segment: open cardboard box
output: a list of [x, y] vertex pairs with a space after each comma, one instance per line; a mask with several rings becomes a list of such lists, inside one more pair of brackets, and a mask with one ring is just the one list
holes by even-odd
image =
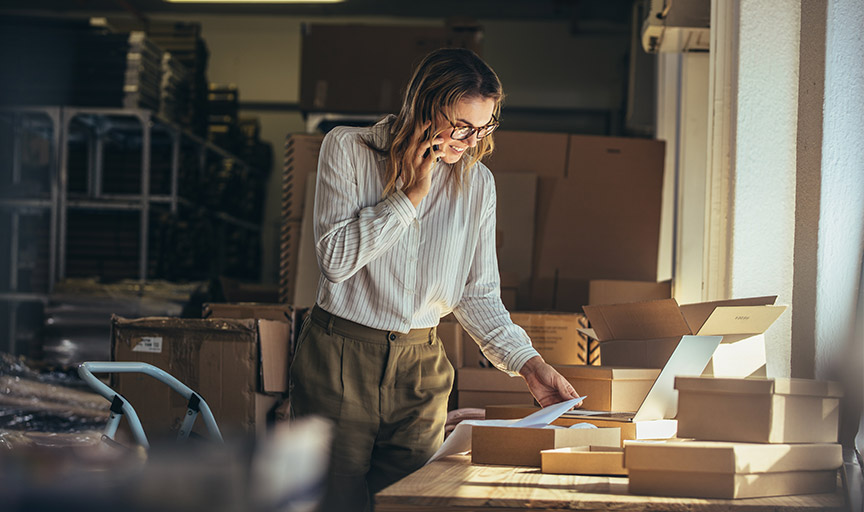
[[[568, 427], [578, 423], [589, 423], [601, 428], [620, 428], [621, 443], [631, 440], [667, 439], [675, 436], [677, 431], [677, 420], [663, 419], [647, 421], [625, 422], [596, 418], [570, 418], [566, 414], [552, 422], [552, 425]], [[537, 411], [539, 407], [523, 405], [489, 405], [485, 407], [486, 419], [517, 419], [525, 417]]]
[[[193, 319], [158, 317], [127, 319], [114, 316], [112, 320], [112, 360], [145, 362], [164, 370], [202, 396], [211, 409], [220, 429], [226, 437], [261, 435], [266, 433], [266, 417], [287, 390], [291, 326], [285, 321], [213, 318], [209, 319]], [[186, 412], [187, 403], [179, 394], [149, 376], [133, 373], [113, 375], [114, 389], [128, 400], [138, 414], [148, 438], [174, 435]], [[202, 422], [198, 421], [192, 430], [206, 436]]]
[[573, 429], [565, 428], [526, 428], [499, 426], [482, 426], [476, 425], [472, 427], [471, 437], [472, 463], [541, 467], [541, 451], [549, 449], [586, 445], [620, 447], [620, 428]]
[[552, 365], [556, 370], [571, 383], [578, 393], [586, 397], [581, 406], [587, 410], [614, 411], [636, 411], [649, 391], [660, 372], [660, 369], [622, 368], [603, 366], [577, 365]]
[[629, 492], [635, 494], [705, 498], [743, 498], [835, 492], [837, 470], [843, 463], [840, 444], [763, 444], [696, 441], [675, 441], [666, 443], [650, 443], [634, 442], [625, 444], [624, 462], [629, 475]]
[[679, 436], [706, 440], [766, 443], [832, 443], [837, 441], [841, 391], [839, 383], [800, 379], [746, 379], [691, 377], [676, 377], [675, 387], [678, 391], [678, 406]]
[[667, 299], [625, 304], [584, 306], [584, 310], [593, 328], [581, 331], [600, 341], [601, 358], [604, 365], [649, 368], [662, 368], [684, 335], [720, 335], [724, 338], [702, 375], [730, 377], [764, 376], [766, 362], [764, 333], [785, 310], [787, 306], [773, 306], [777, 296], [768, 296], [682, 305], [680, 307], [674, 299]]
[[580, 446], [546, 450], [541, 451], [541, 472], [545, 473], [560, 474], [603, 475], [616, 475], [627, 476], [627, 471], [623, 464], [623, 448], [619, 447], [595, 446]]

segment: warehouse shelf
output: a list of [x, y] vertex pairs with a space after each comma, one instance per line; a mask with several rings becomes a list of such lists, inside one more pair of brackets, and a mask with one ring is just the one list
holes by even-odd
[[[212, 224], [213, 251], [199, 255], [221, 260], [204, 266], [217, 273], [227, 252], [214, 244], [236, 239], [259, 241], [260, 221], [241, 199], [226, 202], [222, 199], [238, 188], [224, 177], [253, 170], [241, 158], [146, 109], [96, 108], [52, 106], [0, 107], [0, 239], [10, 240], [0, 251], [0, 318], [9, 317], [8, 347], [0, 346], [14, 352], [21, 322], [16, 321], [27, 303], [45, 303], [58, 281], [92, 270], [85, 260], [102, 250], [116, 256], [118, 263], [101, 261], [98, 266], [113, 274], [105, 278], [135, 278], [142, 282], [155, 277], [152, 245], [158, 238], [165, 215], [176, 216], [187, 213]], [[70, 232], [70, 222], [74, 223], [75, 239]], [[82, 229], [89, 229], [87, 237], [81, 237]], [[238, 236], [237, 229], [250, 234]], [[180, 235], [171, 231], [172, 241]], [[96, 217], [99, 223], [87, 224]]]

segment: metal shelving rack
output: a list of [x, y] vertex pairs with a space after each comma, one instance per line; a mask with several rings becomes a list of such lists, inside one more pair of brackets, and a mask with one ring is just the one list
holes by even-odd
[[[13, 139], [0, 159], [8, 162], [9, 187], [0, 183], [0, 205], [0, 212], [9, 212], [9, 268], [0, 271], [9, 273], [5, 287], [0, 279], [0, 304], [8, 304], [8, 339], [5, 348], [0, 337], [0, 350], [18, 353], [18, 306], [27, 302], [47, 302], [56, 282], [67, 278], [69, 212], [77, 210], [94, 211], [135, 212], [139, 214], [138, 263], [137, 279], [143, 282], [148, 279], [148, 265], [151, 210], [156, 207], [176, 215], [179, 206], [201, 207], [194, 199], [180, 196], [180, 181], [181, 151], [194, 151], [197, 157], [199, 180], [211, 159], [229, 160], [244, 168], [249, 167], [237, 157], [146, 109], [95, 108], [40, 106], [36, 107], [16, 107], [0, 109], [0, 122], [8, 123]], [[44, 288], [37, 290], [23, 290], [18, 278], [22, 262], [20, 257], [21, 241], [20, 219], [22, 215], [48, 211], [49, 222], [49, 254]], [[107, 137], [133, 137], [133, 142], [140, 140], [140, 189], [135, 193], [107, 193], [103, 188], [103, 179], [110, 170], [103, 159]], [[49, 154], [47, 182], [37, 194], [30, 194], [31, 190], [22, 185], [26, 177], [22, 172], [22, 142], [25, 132], [41, 134]], [[151, 177], [154, 135], [170, 142], [170, 186], [166, 193], [151, 193]], [[80, 143], [82, 135], [87, 149], [86, 190], [70, 191], [70, 142]], [[260, 225], [221, 211], [209, 210], [209, 214], [220, 222], [254, 232], [260, 232]]]

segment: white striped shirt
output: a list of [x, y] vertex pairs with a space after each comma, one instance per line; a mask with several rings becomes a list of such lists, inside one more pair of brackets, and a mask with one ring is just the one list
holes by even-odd
[[317, 295], [317, 305], [332, 314], [372, 328], [399, 332], [437, 326], [440, 318], [452, 312], [495, 366], [512, 374], [518, 371], [527, 360], [538, 355], [525, 331], [513, 323], [501, 300], [495, 241], [496, 193], [492, 172], [482, 163], [476, 164], [465, 177], [460, 191], [455, 191], [449, 176], [452, 167], [442, 162], [434, 169], [430, 191], [416, 209], [401, 189], [383, 199], [386, 157], [368, 148], [359, 138], [371, 138], [380, 148], [386, 139], [391, 117], [370, 128], [336, 127], [324, 138], [319, 157], [314, 209], [314, 233], [318, 263], [322, 272]]

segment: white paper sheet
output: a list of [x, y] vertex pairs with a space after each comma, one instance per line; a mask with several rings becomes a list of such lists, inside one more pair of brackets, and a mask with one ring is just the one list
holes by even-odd
[[460, 422], [435, 454], [428, 460], [427, 464], [446, 456], [459, 453], [464, 453], [471, 450], [471, 429], [473, 425], [542, 428], [548, 427], [550, 423], [581, 402], [587, 397], [582, 397], [546, 407], [520, 420], [509, 419], [505, 420], [468, 420]]

